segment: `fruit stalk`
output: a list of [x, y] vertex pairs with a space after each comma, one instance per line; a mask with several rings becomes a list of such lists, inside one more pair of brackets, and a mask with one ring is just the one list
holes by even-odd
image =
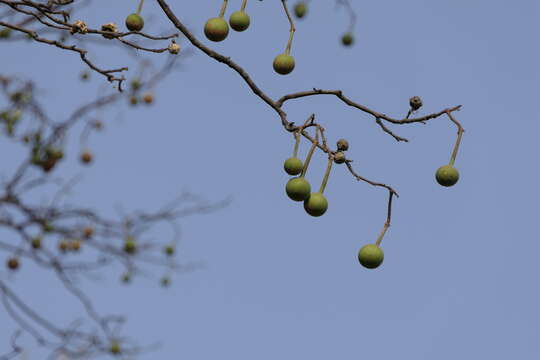
[[295, 28], [294, 24], [287, 7], [286, 0], [282, 0], [282, 3], [290, 24], [290, 36], [286, 47], [285, 54], [290, 55], [290, 52], [294, 35], [295, 29]]
[[332, 167], [333, 161], [332, 157], [330, 156], [328, 159], [328, 163], [326, 171], [322, 182], [320, 188], [319, 192], [322, 194], [324, 191], [328, 181], [330, 173]]
[[228, 0], [224, 0], [220, 11], [219, 16], [221, 18], [223, 18], [225, 13], [228, 2]]
[[383, 227], [383, 229], [381, 233], [376, 241], [375, 245], [379, 247], [386, 232], [389, 227], [390, 227], [391, 219], [392, 201], [394, 193], [390, 191], [388, 205], [387, 215], [387, 219]]
[[317, 146], [318, 142], [318, 132], [317, 130], [315, 140], [312, 145], [309, 151], [304, 164], [304, 167], [300, 176], [301, 177], [305, 177], [311, 158]]
[[293, 157], [297, 157], [299, 146], [300, 140], [300, 136], [299, 132], [295, 132], [295, 144], [293, 152]]
[[381, 233], [376, 241], [375, 245], [376, 244], [379, 247], [386, 232], [390, 225], [388, 221], [384, 223], [384, 225]]
[[144, 0], [140, 0], [139, 4], [137, 8], [136, 14], [139, 15], [140, 15], [140, 14], [142, 10], [142, 8], [144, 4]]
[[455, 145], [454, 146], [449, 165], [454, 166], [455, 160], [457, 156], [458, 149], [460, 144], [463, 132], [463, 130], [461, 126], [459, 126], [458, 129], [458, 133]]

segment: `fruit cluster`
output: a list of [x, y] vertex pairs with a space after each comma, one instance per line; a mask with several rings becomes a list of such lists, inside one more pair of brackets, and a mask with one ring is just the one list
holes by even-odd
[[[226, 39], [229, 33], [229, 25], [234, 31], [241, 32], [247, 30], [250, 25], [250, 18], [245, 9], [248, 0], [243, 0], [241, 9], [232, 13], [228, 23], [224, 18], [227, 5], [227, 1], [224, 1], [218, 17], [210, 18], [205, 24], [204, 29], [204, 33], [207, 39], [216, 42], [220, 42]], [[292, 42], [294, 35], [294, 27], [292, 23], [292, 19], [289, 17], [291, 24], [290, 37], [284, 52], [276, 56], [273, 61], [273, 68], [275, 72], [281, 75], [286, 75], [291, 73], [296, 66], [294, 57], [290, 54]], [[300, 19], [304, 17], [307, 11], [307, 3], [300, 2], [295, 5], [294, 10], [296, 17]], [[352, 45], [353, 41], [353, 36], [351, 31], [343, 35], [342, 40], [343, 45], [348, 46]]]
[[[286, 173], [294, 177], [290, 178], [285, 187], [286, 194], [292, 200], [298, 202], [303, 202], [305, 211], [310, 215], [316, 217], [322, 216], [328, 209], [328, 199], [323, 195], [333, 163], [339, 164], [348, 163], [345, 153], [349, 148], [349, 144], [347, 140], [343, 139], [338, 140], [336, 144], [336, 151], [331, 151], [327, 149], [322, 149], [328, 153], [329, 159], [325, 175], [318, 192], [312, 192], [311, 185], [305, 178], [308, 167], [314, 151], [319, 147], [318, 141], [319, 137], [319, 126], [317, 125], [315, 137], [312, 141], [312, 145], [304, 162], [298, 157], [298, 151], [301, 135], [304, 134], [304, 125], [294, 132], [295, 139], [295, 143], [292, 157], [285, 160], [283, 167]], [[380, 246], [382, 239], [390, 225], [390, 210], [389, 216], [381, 234], [374, 244], [368, 244], [362, 247], [358, 253], [358, 260], [363, 267], [370, 269], [378, 268], [382, 263], [384, 259], [384, 253]], [[451, 157], [450, 164], [442, 166], [436, 171], [436, 181], [441, 185], [447, 187], [455, 185], [459, 178], [459, 173], [453, 166], [463, 130], [459, 126], [458, 138]], [[422, 105], [422, 100], [417, 96], [410, 98], [411, 112], [419, 109]], [[390, 199], [389, 206], [390, 208], [393, 193], [390, 193]]]
[[[308, 10], [308, 5], [305, 1], [300, 1], [295, 4], [294, 9], [295, 16], [299, 19], [303, 19], [306, 15]], [[341, 42], [344, 46], [348, 47], [352, 45], [354, 42], [354, 37], [352, 31], [347, 31], [349, 32], [344, 33], [341, 38]]]

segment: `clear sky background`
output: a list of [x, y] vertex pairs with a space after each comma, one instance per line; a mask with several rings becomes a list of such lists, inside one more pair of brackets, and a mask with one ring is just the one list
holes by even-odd
[[[252, 20], [250, 29], [217, 44], [205, 40], [202, 30], [205, 20], [218, 14], [221, 1], [202, 0], [185, 2], [169, 1], [173, 10], [205, 44], [230, 57], [247, 70], [257, 84], [272, 97], [313, 88], [340, 89], [352, 99], [398, 119], [406, 113], [411, 95], [423, 97], [422, 115], [462, 103], [463, 109], [455, 114], [466, 130], [456, 163], [462, 177], [456, 186], [444, 189], [434, 181], [435, 170], [448, 162], [457, 130], [445, 117], [423, 124], [391, 128], [412, 142], [399, 143], [381, 131], [372, 118], [329, 97], [314, 97], [291, 102], [284, 108], [292, 121], [301, 122], [314, 112], [333, 145], [338, 138], [347, 137], [356, 170], [365, 177], [392, 185], [402, 195], [394, 202], [393, 223], [383, 242], [385, 262], [378, 270], [361, 268], [356, 258], [359, 247], [375, 241], [386, 218], [387, 191], [354, 180], [344, 166], [335, 166], [327, 187], [328, 213], [315, 219], [285, 196], [286, 175], [281, 164], [292, 153], [293, 141], [274, 112], [251, 92], [236, 72], [196, 51], [183, 61], [183, 70], [170, 75], [155, 90], [155, 106], [132, 109], [124, 105], [102, 114], [106, 129], [87, 143], [97, 160], [89, 169], [79, 166], [77, 136], [71, 138], [67, 158], [59, 168], [65, 176], [84, 175], [69, 199], [114, 217], [118, 203], [125, 209], [156, 209], [186, 188], [212, 201], [232, 196], [232, 205], [220, 211], [183, 220], [179, 258], [184, 261], [204, 261], [206, 268], [173, 278], [172, 287], [163, 290], [156, 279], [137, 278], [128, 288], [119, 284], [120, 269], [108, 268], [100, 281], [84, 281], [80, 285], [93, 296], [100, 313], [122, 313], [130, 318], [124, 332], [144, 344], [160, 342], [163, 346], [139, 359], [258, 359], [459, 359], [528, 360], [540, 358], [540, 318], [538, 208], [538, 160], [540, 53], [538, 46], [539, 1], [356, 1], [353, 5], [358, 15], [355, 47], [343, 48], [338, 40], [349, 22], [344, 9], [335, 10], [334, 1], [313, 1], [306, 19], [299, 21], [292, 51], [298, 65], [290, 76], [279, 76], [272, 71], [271, 61], [287, 44], [288, 26], [279, 1], [250, 1], [247, 8]], [[34, 78], [41, 89], [41, 100], [56, 116], [65, 116], [77, 105], [93, 97], [105, 81], [95, 73], [87, 85], [77, 79], [84, 67], [78, 56], [43, 45], [26, 42], [0, 44], [1, 72]], [[44, 314], [62, 324], [83, 314], [80, 306], [37, 268], [27, 264], [9, 282]], [[94, 27], [109, 21], [120, 23], [136, 7], [136, 1], [93, 4], [79, 15]], [[132, 62], [126, 52], [103, 48], [90, 56], [102, 65], [121, 66]], [[142, 11], [149, 21], [148, 32], [173, 29], [151, 0]], [[327, 162], [321, 152], [315, 155], [307, 178], [318, 188]], [[0, 314], [0, 348], [6, 348], [15, 325], [2, 310]], [[0, 142], [4, 175], [25, 154], [10, 154], [4, 136]], [[43, 359], [42, 354], [26, 336], [30, 359]], [[230, 2], [229, 14], [240, 7], [240, 0]], [[170, 235], [165, 227], [153, 233], [156, 237]], [[300, 152], [304, 157], [308, 147], [303, 141]], [[154, 56], [158, 64], [168, 53]], [[183, 50], [192, 48], [181, 39]]]

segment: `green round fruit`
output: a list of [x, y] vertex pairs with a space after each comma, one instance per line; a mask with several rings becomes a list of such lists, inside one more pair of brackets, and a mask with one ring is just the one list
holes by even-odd
[[290, 175], [298, 175], [302, 172], [303, 168], [303, 162], [299, 159], [295, 157], [291, 157], [284, 162], [284, 170]]
[[212, 18], [207, 21], [205, 25], [204, 30], [206, 37], [210, 40], [215, 42], [219, 42], [223, 40], [227, 37], [229, 31], [229, 27], [226, 21], [222, 18], [218, 17], [219, 18]]
[[42, 238], [39, 236], [35, 236], [37, 237], [32, 238], [31, 243], [33, 249], [37, 249], [41, 248], [42, 240], [41, 242]]
[[113, 355], [117, 355], [120, 354], [121, 350], [119, 343], [115, 341], [115, 342], [112, 343], [110, 347], [110, 351]]
[[168, 287], [170, 284], [170, 278], [165, 276], [161, 280], [161, 285], [164, 287]]
[[295, 14], [298, 19], [302, 18], [306, 15], [307, 9], [307, 5], [303, 2], [299, 2], [295, 5], [294, 10]]
[[339, 151], [340, 152], [336, 152], [334, 156], [334, 162], [337, 164], [341, 164], [345, 162], [346, 160], [345, 154], [343, 152]]
[[136, 245], [135, 241], [131, 240], [127, 240], [124, 244], [124, 251], [129, 254], [133, 254], [135, 253], [137, 248]]
[[174, 255], [175, 251], [175, 250], [174, 246], [170, 245], [165, 247], [165, 254], [169, 256], [170, 256]]
[[346, 33], [342, 36], [341, 41], [344, 46], [348, 46], [352, 45], [354, 41], [354, 37], [353, 37], [352, 33], [348, 32], [349, 33]]
[[290, 73], [294, 70], [295, 66], [295, 61], [294, 59], [291, 55], [284, 53], [275, 57], [275, 58], [273, 62], [273, 67], [274, 69], [278, 74], [285, 75]]
[[124, 273], [121, 278], [122, 282], [127, 283], [129, 283], [131, 281], [131, 277], [129, 273]]
[[374, 244], [367, 244], [360, 249], [358, 255], [358, 259], [361, 265], [369, 269], [374, 269], [381, 265], [384, 259], [384, 254], [381, 248]]
[[323, 215], [327, 211], [328, 207], [328, 202], [322, 193], [318, 192], [316, 193], [312, 193], [309, 198], [304, 201], [304, 208], [309, 215], [317, 217]]
[[311, 187], [309, 183], [305, 178], [301, 177], [291, 178], [287, 183], [286, 188], [286, 192], [290, 199], [297, 201], [303, 201], [307, 199], [310, 195]]
[[232, 13], [229, 20], [229, 23], [232, 29], [240, 32], [245, 30], [249, 27], [250, 23], [250, 18], [248, 14], [246, 12], [242, 11], [237, 11], [233, 13]]
[[450, 165], [444, 165], [439, 168], [436, 172], [436, 179], [439, 184], [443, 186], [448, 187], [452, 186], [458, 182], [459, 178], [459, 173], [457, 169]]
[[144, 22], [143, 18], [139, 15], [135, 13], [133, 13], [128, 16], [125, 21], [126, 27], [131, 31], [138, 31], [142, 30], [144, 26]]

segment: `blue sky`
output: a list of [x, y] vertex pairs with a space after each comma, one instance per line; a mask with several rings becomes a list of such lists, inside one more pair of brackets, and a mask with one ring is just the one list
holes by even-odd
[[[537, 254], [540, 249], [535, 229], [538, 199], [537, 135], [540, 129], [537, 103], [540, 53], [537, 46], [539, 4], [535, 1], [413, 1], [401, 2], [364, 1], [353, 4], [358, 16], [355, 47], [346, 50], [338, 41], [349, 20], [329, 1], [313, 1], [307, 18], [298, 22], [293, 48], [297, 68], [287, 77], [273, 73], [271, 61], [286, 45], [289, 30], [280, 3], [249, 1], [250, 29], [217, 44], [203, 39], [203, 22], [219, 13], [220, 2], [205, 0], [184, 5], [171, 1], [171, 7], [199, 39], [243, 66], [270, 97], [313, 88], [340, 89], [353, 100], [398, 118], [406, 114], [409, 96], [420, 95], [424, 102], [421, 115], [459, 104], [464, 106], [456, 115], [466, 130], [456, 163], [462, 178], [453, 188], [441, 188], [434, 180], [435, 169], [448, 162], [457, 131], [444, 117], [429, 123], [391, 128], [412, 142], [399, 143], [381, 131], [371, 118], [329, 97], [314, 97], [291, 102], [284, 108], [292, 121], [301, 122], [314, 112], [331, 142], [347, 137], [356, 170], [365, 177], [393, 185], [401, 195], [394, 203], [392, 225], [383, 242], [385, 262], [377, 271], [360, 267], [355, 256], [362, 245], [375, 241], [385, 220], [387, 192], [355, 181], [343, 166], [335, 166], [325, 192], [330, 204], [326, 215], [314, 219], [286, 197], [283, 189], [288, 179], [281, 166], [293, 149], [292, 137], [283, 130], [275, 113], [249, 90], [237, 74], [197, 51], [183, 61], [183, 70], [170, 75], [155, 89], [156, 105], [132, 110], [123, 105], [103, 114], [105, 132], [91, 138], [87, 146], [95, 153], [95, 164], [87, 169], [77, 164], [78, 146], [74, 135], [61, 171], [67, 176], [84, 175], [69, 199], [113, 216], [118, 203], [125, 209], [156, 209], [185, 188], [212, 201], [232, 196], [231, 206], [216, 213], [183, 220], [179, 258], [185, 261], [204, 261], [206, 268], [174, 278], [172, 288], [160, 289], [156, 280], [139, 278], [128, 287], [118, 285], [119, 269], [110, 268], [102, 280], [81, 282], [102, 313], [122, 313], [130, 317], [125, 332], [143, 344], [162, 343], [161, 347], [140, 359], [320, 359], [475, 359], [538, 359], [540, 349], [536, 336], [540, 328]], [[64, 115], [103, 88], [103, 79], [92, 73], [90, 84], [82, 84], [77, 77], [84, 68], [78, 57], [43, 45], [10, 43], [2, 46], [2, 72], [32, 77], [42, 90], [43, 102], [56, 116]], [[9, 282], [47, 316], [62, 323], [81, 315], [81, 309], [46, 275], [29, 265]], [[81, 12], [92, 26], [111, 21], [119, 22], [136, 7], [110, 3], [105, 10], [93, 5]], [[172, 29], [153, 1], [143, 9], [151, 32]], [[93, 58], [112, 67], [132, 62], [126, 52], [101, 48]], [[315, 153], [308, 177], [318, 186], [327, 163], [322, 153]], [[0, 312], [0, 338], [7, 339], [15, 327], [5, 312]], [[42, 353], [26, 338], [30, 359], [38, 359]], [[5, 170], [16, 164], [19, 155], [2, 156]], [[167, 228], [155, 230], [155, 237], [169, 236]], [[241, 5], [231, 0], [228, 14]], [[0, 150], [9, 149], [3, 137]], [[154, 56], [158, 64], [167, 54]], [[301, 144], [302, 157], [309, 146]], [[183, 49], [192, 48], [181, 39]]]

